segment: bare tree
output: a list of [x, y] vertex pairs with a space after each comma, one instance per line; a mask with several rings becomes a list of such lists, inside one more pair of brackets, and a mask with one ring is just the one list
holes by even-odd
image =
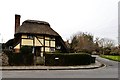
[[103, 38], [99, 39], [101, 38], [96, 38], [95, 42], [97, 42], [99, 46], [100, 50], [102, 54], [109, 54], [111, 50], [111, 48], [115, 46], [115, 44], [113, 40], [107, 38]]
[[99, 47], [103, 47], [104, 48], [109, 47], [110, 48], [115, 46], [115, 44], [113, 40], [106, 38], [100, 38], [102, 39], [98, 39], [96, 40], [99, 46]]

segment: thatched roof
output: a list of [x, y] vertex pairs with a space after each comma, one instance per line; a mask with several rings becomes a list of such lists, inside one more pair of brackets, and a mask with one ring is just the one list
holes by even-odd
[[21, 34], [25, 33], [26, 35], [27, 33], [30, 34], [44, 34], [48, 35], [59, 36], [59, 34], [53, 30], [50, 26], [48, 22], [43, 21], [31, 20], [27, 20], [23, 22], [21, 26], [19, 26], [15, 34], [23, 33]]
[[31, 20], [27, 20], [23, 22], [21, 26], [18, 27], [16, 31], [15, 36], [18, 34], [33, 34], [44, 35], [48, 35], [55, 36], [57, 41], [59, 41], [63, 47], [63, 50], [67, 52], [67, 47], [64, 42], [61, 36], [55, 31], [51, 28], [49, 23], [44, 21]]

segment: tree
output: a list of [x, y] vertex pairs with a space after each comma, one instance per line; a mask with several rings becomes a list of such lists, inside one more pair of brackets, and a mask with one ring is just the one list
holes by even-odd
[[109, 54], [111, 51], [111, 47], [112, 49], [115, 45], [114, 41], [110, 39], [106, 38], [103, 38], [99, 39], [101, 38], [96, 38], [95, 42], [97, 42], [99, 47], [99, 48], [100, 51], [98, 51], [102, 54]]
[[119, 47], [115, 47], [111, 48], [110, 56], [111, 55], [120, 55], [120, 51]]
[[93, 36], [90, 34], [82, 32], [81, 31], [80, 33], [73, 35], [71, 39], [71, 50], [73, 50], [73, 52], [85, 52], [92, 53], [94, 47]]

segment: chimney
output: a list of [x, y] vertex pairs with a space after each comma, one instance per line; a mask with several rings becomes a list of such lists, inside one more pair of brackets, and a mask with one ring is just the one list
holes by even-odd
[[20, 18], [21, 16], [17, 14], [15, 14], [15, 32], [16, 34], [17, 29], [20, 25]]

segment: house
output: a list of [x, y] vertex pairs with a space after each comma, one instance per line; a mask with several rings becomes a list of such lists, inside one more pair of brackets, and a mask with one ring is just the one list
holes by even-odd
[[67, 45], [66, 47], [65, 43], [59, 34], [51, 28], [49, 23], [44, 21], [32, 20], [25, 20], [22, 24], [21, 26], [20, 24], [20, 20], [21, 16], [19, 15], [15, 15], [15, 30], [14, 39], [13, 48], [16, 53], [19, 52], [22, 46], [30, 46], [32, 49], [32, 53], [34, 53], [34, 55], [41, 57], [43, 57], [45, 53], [63, 52], [68, 52]]

